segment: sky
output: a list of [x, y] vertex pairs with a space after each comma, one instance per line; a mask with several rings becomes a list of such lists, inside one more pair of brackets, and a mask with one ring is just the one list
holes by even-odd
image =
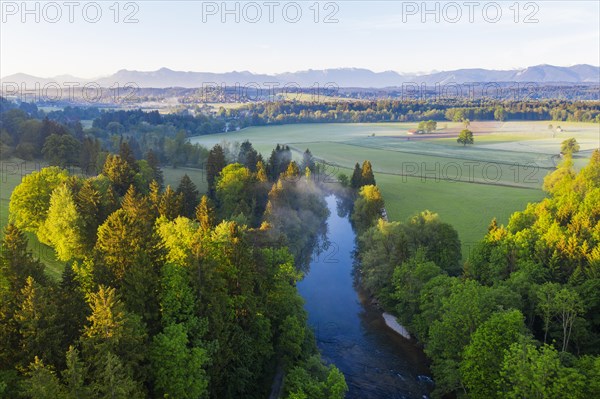
[[66, 74], [86, 78], [107, 76], [121, 69], [150, 71], [165, 67], [175, 70], [211, 72], [246, 71], [268, 74], [313, 69], [352, 67], [370, 69], [377, 72], [391, 70], [403, 73], [423, 73], [464, 68], [513, 69], [542, 64], [565, 66], [585, 63], [600, 66], [600, 1], [431, 1], [427, 2], [395, 1], [257, 1], [253, 2], [191, 1], [83, 1], [27, 2], [25, 10], [23, 2], [1, 0], [0, 31], [0, 77], [21, 72], [45, 78]]

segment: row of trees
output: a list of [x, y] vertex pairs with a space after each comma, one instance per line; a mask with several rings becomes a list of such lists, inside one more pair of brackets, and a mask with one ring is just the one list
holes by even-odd
[[[324, 122], [331, 123], [380, 122], [393, 121], [401, 122], [420, 121], [441, 121], [446, 120], [459, 122], [466, 119], [475, 120], [548, 120], [594, 122], [600, 122], [600, 104], [596, 101], [531, 100], [511, 101], [502, 101], [487, 99], [429, 99], [425, 100], [389, 100], [367, 101], [362, 100], [352, 101], [303, 102], [291, 101], [252, 103], [237, 109], [221, 109], [218, 115], [234, 120], [240, 127], [271, 124], [314, 123]], [[433, 125], [418, 127], [426, 130]]]
[[[86, 178], [75, 176], [55, 166], [27, 175], [11, 195], [9, 223], [2, 242], [0, 285], [0, 391], [4, 397], [59, 398], [84, 397], [94, 398], [159, 397], [196, 398], [267, 397], [274, 375], [284, 374], [282, 397], [343, 398], [347, 389], [342, 373], [321, 361], [295, 284], [302, 275], [289, 250], [303, 253], [326, 219], [326, 208], [310, 176], [309, 166], [302, 175], [296, 162], [290, 162], [274, 182], [269, 181], [265, 168], [257, 164], [254, 172], [241, 163], [227, 163], [214, 177], [212, 198], [200, 195], [191, 181], [185, 175], [176, 190], [161, 187], [155, 178], [161, 169], [146, 168], [147, 160], [137, 160], [127, 144], [118, 153], [107, 157], [102, 175]], [[60, 282], [46, 276], [43, 265], [28, 252], [24, 232], [32, 232], [55, 249], [59, 258], [68, 262]], [[263, 215], [253, 224], [263, 200]], [[252, 153], [252, 145], [246, 145], [242, 155]]]
[[600, 326], [596, 316], [600, 307], [598, 268], [600, 264], [600, 151], [596, 150], [587, 166], [575, 174], [568, 151], [562, 165], [546, 178], [544, 187], [549, 197], [512, 215], [507, 226], [500, 226], [493, 220], [485, 237], [473, 250], [461, 269], [460, 243], [454, 229], [429, 212], [424, 212], [405, 223], [387, 222], [382, 219], [383, 200], [376, 186], [363, 186], [355, 203], [353, 219], [359, 232], [359, 271], [362, 284], [417, 337], [431, 361], [436, 384], [434, 396], [453, 395], [477, 398], [594, 397], [600, 395], [600, 358], [599, 354]]

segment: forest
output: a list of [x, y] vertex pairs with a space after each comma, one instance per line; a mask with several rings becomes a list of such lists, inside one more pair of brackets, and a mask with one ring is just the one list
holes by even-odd
[[[282, 378], [281, 398], [343, 398], [347, 388], [343, 375], [333, 366], [322, 362], [300, 297], [294, 285], [303, 275], [301, 262], [311, 254], [328, 212], [311, 171], [317, 171], [308, 149], [302, 166], [292, 161], [289, 148], [278, 146], [264, 163], [248, 141], [243, 144], [236, 163], [228, 163], [220, 146], [216, 146], [208, 153], [210, 192], [202, 197], [186, 174], [176, 189], [160, 185], [160, 167], [144, 171], [146, 160], [137, 160], [127, 142], [122, 142], [118, 153], [108, 155], [100, 174], [93, 176], [74, 174], [55, 165], [27, 175], [10, 195], [10, 222], [5, 228], [0, 259], [0, 393], [5, 398], [131, 398], [154, 397], [193, 398], [265, 398]], [[45, 275], [43, 264], [28, 251], [25, 233], [34, 233], [41, 242], [51, 246], [67, 266], [59, 282]]]

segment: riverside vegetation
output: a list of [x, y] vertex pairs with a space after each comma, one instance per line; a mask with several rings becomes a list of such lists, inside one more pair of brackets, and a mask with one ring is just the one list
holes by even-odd
[[[361, 284], [373, 294], [385, 309], [395, 314], [423, 345], [429, 358], [436, 385], [433, 395], [437, 397], [502, 398], [591, 398], [600, 395], [600, 325], [597, 317], [600, 307], [600, 150], [595, 150], [587, 166], [575, 173], [570, 155], [566, 156], [560, 167], [545, 179], [544, 188], [548, 196], [539, 203], [531, 203], [522, 211], [514, 212], [506, 226], [491, 221], [487, 232], [461, 268], [458, 236], [451, 226], [442, 222], [436, 214], [425, 211], [405, 222], [389, 222], [382, 219], [384, 202], [378, 187], [370, 180], [353, 184], [358, 191], [352, 218], [359, 232], [358, 271]], [[358, 166], [355, 175], [361, 176]]]

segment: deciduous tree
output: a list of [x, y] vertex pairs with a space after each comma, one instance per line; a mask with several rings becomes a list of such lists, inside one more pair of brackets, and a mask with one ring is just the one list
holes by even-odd
[[468, 144], [473, 144], [474, 142], [473, 132], [467, 129], [465, 129], [460, 132], [460, 133], [457, 139], [457, 142], [464, 145], [465, 146]]

